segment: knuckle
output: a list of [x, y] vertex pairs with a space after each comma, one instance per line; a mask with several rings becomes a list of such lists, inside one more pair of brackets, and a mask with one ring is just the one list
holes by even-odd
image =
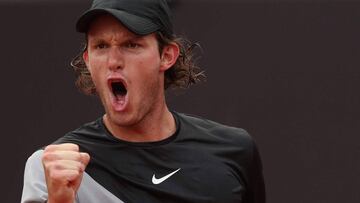
[[69, 146], [75, 151], [79, 151], [79, 146], [75, 144], [71, 143], [69, 143], [68, 146]]
[[45, 147], [44, 151], [46, 152], [47, 151], [51, 151], [54, 147], [54, 145], [49, 145]]
[[82, 161], [82, 157], [80, 153], [76, 153], [75, 158], [77, 159], [75, 160], [81, 162]]
[[54, 161], [52, 164], [52, 168], [55, 170], [61, 170], [65, 168], [64, 164], [63, 164], [59, 161]]
[[52, 172], [56, 171], [58, 168], [58, 166], [56, 162], [51, 162], [47, 163], [44, 165], [46, 170], [51, 173]]
[[50, 152], [44, 152], [42, 156], [42, 160], [45, 161], [51, 161], [53, 158], [53, 154]]

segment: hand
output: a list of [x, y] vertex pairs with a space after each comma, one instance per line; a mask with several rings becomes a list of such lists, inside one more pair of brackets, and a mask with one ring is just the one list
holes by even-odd
[[48, 191], [48, 203], [74, 203], [76, 193], [80, 185], [82, 179], [83, 173], [86, 167], [89, 162], [90, 158], [89, 154], [85, 153], [79, 152], [79, 147], [75, 144], [60, 144], [58, 145], [50, 145], [45, 148], [42, 158], [42, 162], [44, 167], [45, 175], [46, 182]]

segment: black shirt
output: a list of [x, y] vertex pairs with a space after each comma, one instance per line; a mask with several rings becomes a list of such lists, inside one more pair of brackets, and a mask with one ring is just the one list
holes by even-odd
[[167, 139], [156, 142], [137, 143], [120, 140], [114, 137], [106, 128], [101, 117], [93, 122], [84, 125], [80, 128], [67, 134], [54, 143], [74, 143], [79, 145], [81, 150], [90, 154], [91, 160], [86, 170], [87, 174], [99, 184], [122, 201], [130, 203], [157, 203], [161, 202], [172, 203], [265, 203], [265, 192], [260, 157], [256, 146], [253, 140], [245, 130], [227, 126], [208, 120], [173, 112], [177, 127], [176, 132]]

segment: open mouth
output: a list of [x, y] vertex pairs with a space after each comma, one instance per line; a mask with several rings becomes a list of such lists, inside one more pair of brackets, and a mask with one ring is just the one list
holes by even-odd
[[116, 99], [119, 100], [123, 99], [126, 95], [127, 93], [127, 91], [126, 87], [122, 81], [113, 81], [110, 83], [111, 85], [112, 92]]

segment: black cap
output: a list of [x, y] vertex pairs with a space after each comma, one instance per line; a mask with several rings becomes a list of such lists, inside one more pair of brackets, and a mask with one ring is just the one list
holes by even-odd
[[90, 9], [83, 14], [78, 20], [76, 24], [76, 30], [83, 33], [87, 32], [90, 24], [98, 15], [103, 14], [110, 14], [116, 18], [125, 26], [131, 31], [139, 35], [146, 35], [158, 31], [167, 36], [172, 35], [173, 31], [172, 30], [171, 13], [168, 5], [166, 0], [94, 0]]

